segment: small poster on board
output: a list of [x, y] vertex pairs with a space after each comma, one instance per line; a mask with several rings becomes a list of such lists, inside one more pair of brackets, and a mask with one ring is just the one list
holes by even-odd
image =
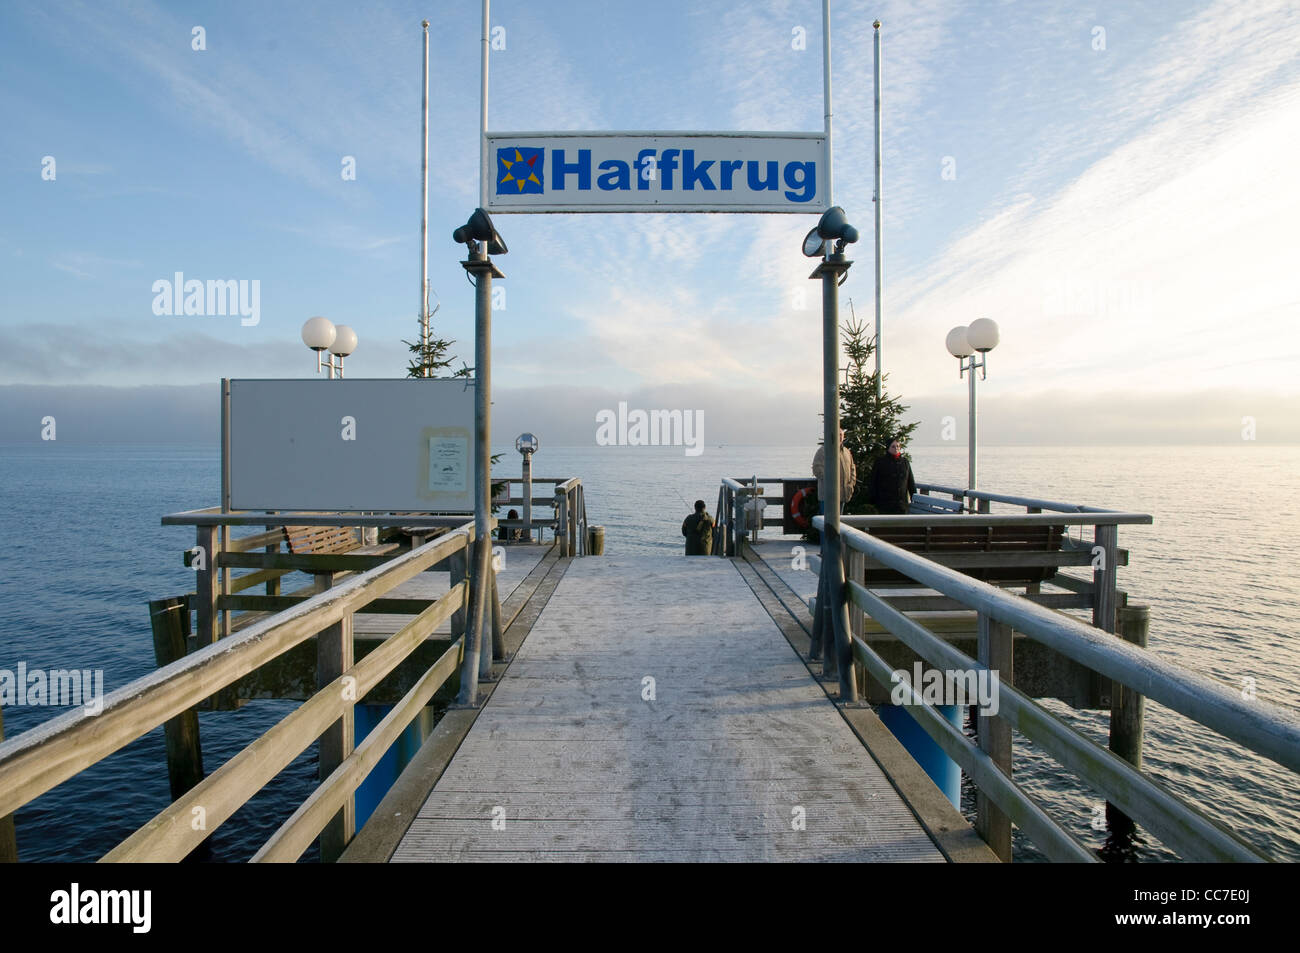
[[467, 489], [468, 455], [468, 437], [461, 435], [443, 435], [430, 435], [428, 451], [428, 477], [427, 490], [432, 493], [437, 492], [464, 493]]

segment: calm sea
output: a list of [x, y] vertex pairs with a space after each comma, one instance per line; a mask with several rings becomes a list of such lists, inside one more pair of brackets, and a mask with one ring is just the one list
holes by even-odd
[[[1240, 688], [1251, 678], [1259, 698], [1300, 712], [1300, 491], [1300, 448], [1245, 444], [1238, 447], [1081, 448], [983, 448], [979, 484], [988, 490], [1151, 513], [1154, 526], [1121, 528], [1120, 545], [1133, 554], [1120, 579], [1134, 602], [1151, 605], [1150, 648], [1183, 666]], [[0, 667], [103, 669], [108, 691], [154, 669], [146, 601], [189, 591], [195, 579], [180, 560], [194, 538], [183, 529], [161, 527], [161, 515], [218, 501], [218, 454], [207, 447], [76, 447], [53, 444], [0, 446]], [[695, 458], [676, 448], [547, 448], [544, 441], [534, 467], [539, 475], [583, 478], [590, 521], [605, 525], [607, 552], [680, 553], [679, 525], [697, 497], [714, 509], [720, 476], [806, 476], [814, 448], [708, 447]], [[1167, 786], [1275, 857], [1300, 861], [1300, 815], [1293, 774], [1149, 702], [1145, 767]], [[26, 860], [95, 860], [169, 802], [161, 728], [21, 809], [17, 816], [20, 856]], [[246, 860], [304, 798], [316, 780], [315, 754], [309, 750], [212, 837], [212, 860]], [[1015, 772], [1022, 785], [1087, 843], [1104, 848], [1107, 834], [1090, 826], [1099, 798], [1018, 737]], [[285, 715], [295, 703], [262, 701], [235, 712], [200, 713], [204, 760], [209, 772]], [[966, 460], [963, 447], [920, 447], [911, 453], [918, 481], [963, 484]], [[1055, 714], [1105, 744], [1108, 716], [1047, 702]], [[4, 730], [10, 738], [56, 713], [51, 708], [5, 707]], [[1128, 856], [1147, 861], [1173, 858], [1158, 842], [1140, 839]], [[1017, 838], [1017, 860], [1038, 859], [1031, 845]], [[518, 460], [510, 448], [502, 462]]]

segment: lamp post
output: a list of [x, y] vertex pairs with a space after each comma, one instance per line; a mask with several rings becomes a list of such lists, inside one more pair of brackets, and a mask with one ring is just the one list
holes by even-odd
[[[967, 326], [954, 327], [948, 334], [946, 340], [947, 351], [959, 360], [959, 376], [969, 373], [969, 386], [968, 477], [968, 490], [976, 489], [977, 462], [977, 424], [976, 369], [980, 371], [981, 380], [986, 376], [987, 353], [997, 346], [1000, 340], [999, 326], [991, 319], [981, 317]], [[982, 361], [975, 358], [976, 352], [983, 356]]]
[[[336, 375], [341, 380], [344, 375], [344, 358], [354, 352], [358, 343], [357, 334], [347, 325], [335, 325], [326, 318], [317, 316], [306, 321], [301, 330], [301, 337], [306, 346], [317, 353], [318, 363], [317, 369], [318, 373], [327, 366], [329, 379], [334, 379]], [[323, 353], [328, 350], [331, 354], [326, 365], [322, 364]]]
[[467, 619], [459, 705], [475, 707], [478, 700], [477, 683], [480, 678], [490, 678], [493, 655], [498, 648], [504, 657], [504, 644], [496, 644], [491, 607], [495, 583], [491, 565], [490, 416], [492, 279], [505, 277], [489, 258], [493, 254], [505, 254], [507, 249], [486, 211], [481, 207], [476, 209], [467, 222], [453, 232], [453, 241], [467, 247], [467, 257], [461, 263], [475, 284], [475, 423], [474, 446], [475, 535], [473, 555], [474, 581]]
[[531, 544], [533, 536], [531, 517], [532, 502], [531, 467], [532, 455], [539, 449], [539, 442], [536, 436], [527, 432], [520, 435], [516, 441], [516, 448], [522, 457], [522, 475], [523, 516], [525, 535]]
[[839, 698], [843, 702], [857, 702], [857, 695], [846, 596], [844, 570], [839, 533], [841, 502], [839, 398], [838, 380], [839, 336], [838, 286], [845, 278], [852, 262], [845, 258], [845, 245], [858, 241], [859, 231], [849, 224], [842, 208], [835, 206], [828, 210], [804, 239], [803, 252], [807, 257], [823, 259], [809, 278], [821, 280], [823, 293], [823, 375], [824, 465], [822, 483], [824, 490], [824, 531], [822, 535], [822, 567], [817, 603], [819, 626], [814, 619], [814, 650], [820, 648], [824, 674], [839, 673]]

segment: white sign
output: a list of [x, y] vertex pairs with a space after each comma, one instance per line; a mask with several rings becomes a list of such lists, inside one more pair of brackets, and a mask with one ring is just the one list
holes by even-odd
[[490, 212], [734, 212], [819, 213], [826, 211], [826, 140], [822, 133], [492, 133], [486, 135], [484, 178]]
[[230, 504], [236, 510], [318, 510], [424, 512], [465, 512], [473, 510], [474, 383], [461, 379], [361, 379], [329, 380], [230, 380], [228, 467]]

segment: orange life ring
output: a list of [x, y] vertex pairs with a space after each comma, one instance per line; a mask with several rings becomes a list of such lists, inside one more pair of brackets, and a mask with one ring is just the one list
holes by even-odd
[[790, 506], [792, 520], [801, 528], [807, 529], [810, 525], [809, 521], [802, 513], [802, 503], [805, 497], [814, 492], [812, 487], [805, 487], [798, 490], [792, 498]]

